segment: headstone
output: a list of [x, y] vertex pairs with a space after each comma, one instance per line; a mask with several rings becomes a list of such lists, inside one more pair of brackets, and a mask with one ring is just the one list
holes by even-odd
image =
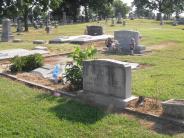
[[98, 60], [84, 61], [83, 66], [84, 67], [83, 71], [83, 88], [84, 92], [80, 95], [81, 98], [86, 101], [94, 104], [104, 106], [111, 110], [122, 109], [126, 107], [129, 101], [134, 98], [131, 95], [131, 67], [128, 63], [124, 63], [115, 60], [101, 59], [102, 60]]
[[37, 46], [32, 50], [43, 50], [48, 51], [48, 48], [43, 46]]
[[47, 34], [50, 34], [52, 30], [52, 27], [50, 26], [46, 26], [45, 30]]
[[161, 15], [162, 17], [161, 13], [157, 13], [157, 15], [156, 20], [159, 21], [161, 20]]
[[122, 17], [121, 13], [118, 13], [118, 17], [117, 24], [122, 24]]
[[22, 22], [19, 18], [17, 21], [17, 32], [23, 32], [23, 29]]
[[176, 19], [177, 23], [181, 25], [184, 25], [184, 18], [180, 18]]
[[105, 34], [103, 32], [103, 27], [101, 26], [87, 26], [87, 35], [96, 36]]
[[12, 40], [13, 37], [11, 33], [11, 23], [10, 19], [5, 19], [3, 20], [2, 33], [1, 39], [3, 42], [7, 42], [11, 40]]
[[63, 13], [63, 24], [67, 24], [66, 12], [64, 10]]
[[43, 40], [33, 40], [33, 44], [45, 44], [45, 41]]
[[139, 45], [140, 41], [140, 37], [141, 37], [139, 32], [124, 30], [125, 31], [115, 31], [114, 35], [114, 39], [118, 41], [119, 43], [120, 50], [119, 52], [126, 54], [131, 54], [131, 49], [132, 41], [130, 40], [134, 39], [135, 41], [134, 53], [135, 54], [140, 54], [144, 53], [145, 47]]
[[123, 26], [126, 26], [126, 21], [123, 21]]
[[22, 39], [14, 39], [13, 41], [14, 43], [18, 43], [23, 42]]
[[134, 16], [132, 12], [130, 12], [129, 15], [130, 20], [134, 20]]

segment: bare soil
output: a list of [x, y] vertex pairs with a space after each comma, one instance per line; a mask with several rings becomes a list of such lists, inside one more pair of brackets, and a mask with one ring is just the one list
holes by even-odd
[[176, 46], [177, 43], [173, 41], [166, 41], [168, 42], [163, 42], [159, 44], [148, 47], [147, 46], [147, 50], [156, 50], [154, 51], [161, 50], [167, 48]]
[[163, 113], [162, 104], [161, 106], [161, 101], [154, 99], [149, 98], [145, 98], [144, 100], [144, 104], [142, 105], [141, 106], [138, 102], [138, 99], [136, 99], [130, 102], [128, 106], [130, 108], [135, 111], [137, 111], [143, 113], [151, 114], [161, 116]]

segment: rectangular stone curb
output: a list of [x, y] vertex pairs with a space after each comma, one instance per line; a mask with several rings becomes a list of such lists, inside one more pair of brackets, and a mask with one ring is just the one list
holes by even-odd
[[57, 91], [50, 87], [45, 86], [43, 85], [37, 84], [33, 82], [28, 81], [23, 79], [20, 79], [15, 76], [9, 74], [3, 73], [0, 72], [0, 75], [10, 79], [13, 80], [15, 80], [24, 84], [28, 86], [29, 86], [40, 89], [45, 90], [51, 92], [51, 94], [58, 93], [60, 93], [62, 97], [63, 96], [70, 97], [71, 98], [75, 98], [76, 96], [77, 95], [66, 92], [62, 91]]
[[162, 121], [166, 121], [180, 126], [184, 127], [184, 120], [175, 119], [168, 117], [164, 117], [156, 115], [144, 113], [132, 110], [131, 108], [126, 108], [123, 110], [127, 112], [128, 113], [136, 115], [135, 114], [142, 116], [148, 117]]

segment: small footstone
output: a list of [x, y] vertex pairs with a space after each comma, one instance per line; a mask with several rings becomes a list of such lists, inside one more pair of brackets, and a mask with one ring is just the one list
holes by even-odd
[[33, 44], [45, 44], [45, 41], [43, 40], [35, 40], [34, 39]]
[[37, 46], [33, 49], [36, 50], [43, 50], [48, 51], [48, 48], [43, 46]]
[[14, 39], [13, 42], [15, 43], [19, 43], [23, 41], [20, 39]]

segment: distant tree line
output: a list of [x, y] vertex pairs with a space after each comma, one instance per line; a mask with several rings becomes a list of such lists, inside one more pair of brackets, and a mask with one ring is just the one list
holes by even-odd
[[175, 13], [175, 17], [178, 18], [179, 18], [179, 14], [183, 12], [184, 12], [184, 0], [134, 0], [133, 3], [133, 4], [136, 8], [136, 12], [137, 16], [145, 16], [145, 13], [152, 12], [154, 10], [159, 12], [161, 16], [163, 14], [165, 15], [170, 16]]
[[41, 17], [43, 17], [42, 18], [47, 16], [47, 11], [49, 10], [53, 11], [51, 13], [55, 19], [62, 19], [62, 12], [66, 12], [67, 17], [70, 17], [75, 23], [78, 19], [81, 13], [81, 9], [83, 9], [83, 15], [84, 21], [88, 22], [90, 18], [94, 16], [98, 17], [100, 19], [104, 19], [108, 17], [117, 16], [118, 13], [121, 13], [123, 17], [124, 16], [128, 13], [129, 9], [129, 7], [124, 3], [120, 0], [0, 0], [0, 17], [7, 17], [13, 19], [20, 17], [23, 19], [24, 23], [25, 31], [28, 31], [28, 21], [33, 22], [36, 18]]

